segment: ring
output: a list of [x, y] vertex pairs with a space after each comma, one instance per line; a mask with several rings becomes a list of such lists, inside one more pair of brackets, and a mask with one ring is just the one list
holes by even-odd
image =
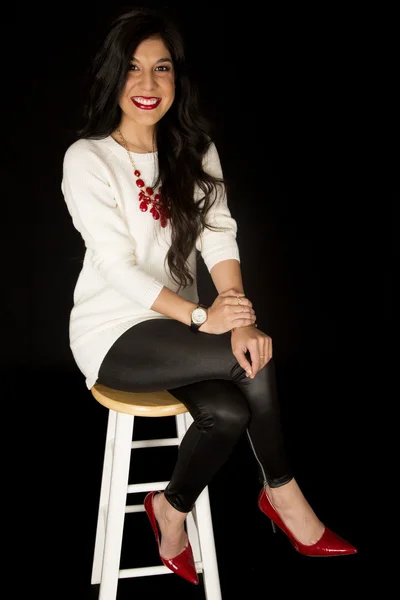
[[238, 298], [238, 305], [241, 305], [242, 303], [242, 302], [241, 298]]

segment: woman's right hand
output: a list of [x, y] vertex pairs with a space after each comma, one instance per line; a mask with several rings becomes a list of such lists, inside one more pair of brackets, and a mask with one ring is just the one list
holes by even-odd
[[256, 316], [251, 301], [246, 298], [244, 294], [239, 293], [232, 289], [218, 295], [214, 302], [207, 310], [208, 316], [206, 321], [199, 329], [199, 331], [211, 334], [223, 334], [237, 327], [242, 327], [252, 325], [256, 322]]

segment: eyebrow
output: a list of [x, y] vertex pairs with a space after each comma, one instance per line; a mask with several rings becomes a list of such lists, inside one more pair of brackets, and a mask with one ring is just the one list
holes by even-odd
[[[171, 59], [167, 57], [163, 58], [157, 59], [156, 64], [161, 63], [168, 62], [172, 64], [173, 64]], [[131, 60], [131, 62], [139, 62], [134, 56]]]

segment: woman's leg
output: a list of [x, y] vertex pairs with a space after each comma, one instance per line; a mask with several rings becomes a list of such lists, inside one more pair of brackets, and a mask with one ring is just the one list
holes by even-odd
[[194, 420], [184, 436], [179, 448], [177, 460], [170, 480], [164, 492], [154, 497], [154, 510], [161, 532], [161, 555], [165, 558], [173, 558], [183, 551], [187, 542], [183, 527], [184, 521], [201, 491], [206, 487], [228, 458], [239, 438], [243, 435], [250, 418], [250, 414], [244, 397], [232, 382], [220, 380], [205, 380], [170, 390], [169, 391], [189, 407]]
[[228, 458], [239, 439], [243, 435], [250, 420], [250, 412], [245, 399], [242, 394], [232, 382], [221, 380], [206, 380], [169, 390], [178, 399], [187, 406], [194, 420], [185, 435], [181, 443], [178, 454], [178, 458], [169, 483], [165, 490], [165, 494], [168, 500], [176, 509], [186, 513], [190, 511], [201, 491], [206, 487]]

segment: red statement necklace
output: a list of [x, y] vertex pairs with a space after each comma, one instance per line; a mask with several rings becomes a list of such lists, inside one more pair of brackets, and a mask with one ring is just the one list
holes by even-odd
[[140, 190], [138, 195], [139, 203], [139, 207], [142, 212], [146, 212], [149, 210], [154, 220], [159, 220], [161, 227], [165, 228], [170, 217], [170, 203], [169, 201], [165, 207], [161, 195], [161, 187], [159, 186], [157, 190], [153, 190], [153, 188], [146, 185], [144, 181], [141, 177], [140, 171], [135, 167], [131, 153], [128, 148], [127, 143], [122, 134], [119, 128], [116, 129], [128, 154], [136, 181], [136, 185]]

